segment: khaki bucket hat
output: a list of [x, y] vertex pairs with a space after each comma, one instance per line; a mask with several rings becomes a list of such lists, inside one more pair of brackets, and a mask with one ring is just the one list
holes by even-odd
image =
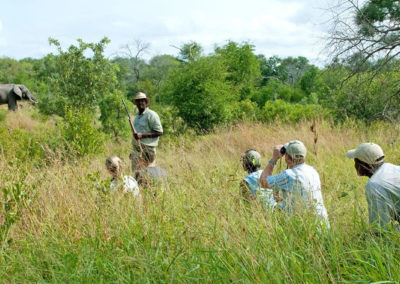
[[384, 155], [383, 151], [380, 146], [374, 143], [361, 143], [358, 147], [357, 149], [353, 149], [347, 152], [346, 156], [349, 158], [354, 159], [356, 158], [361, 161], [371, 165], [378, 164], [384, 161]]
[[134, 100], [146, 99], [148, 105], [149, 103], [150, 105], [150, 100], [145, 93], [141, 92], [138, 92], [136, 95]]

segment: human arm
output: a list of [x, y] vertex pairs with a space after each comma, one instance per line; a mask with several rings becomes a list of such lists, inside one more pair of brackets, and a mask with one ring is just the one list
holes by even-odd
[[148, 129], [150, 129], [150, 131], [146, 132], [140, 132], [140, 131], [134, 135], [135, 139], [150, 138], [155, 138], [163, 135], [163, 129], [161, 123], [161, 121], [158, 115], [158, 114], [153, 111], [151, 111], [148, 115], [148, 122], [147, 120], [148, 125]]
[[277, 145], [273, 147], [273, 151], [272, 158], [268, 163], [262, 173], [260, 178], [259, 183], [262, 188], [273, 188], [268, 184], [267, 180], [267, 177], [272, 175], [273, 170], [277, 161], [282, 157], [282, 153], [281, 155], [280, 150], [281, 149], [283, 145]]
[[143, 133], [135, 133], [134, 135], [135, 139], [149, 138], [153, 138], [158, 137], [163, 135], [163, 134], [162, 130], [161, 132], [155, 131], [151, 131], [153, 132]]

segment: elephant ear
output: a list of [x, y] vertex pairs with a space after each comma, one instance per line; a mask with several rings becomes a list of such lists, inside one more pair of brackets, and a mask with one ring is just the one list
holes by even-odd
[[14, 85], [13, 89], [12, 89], [15, 94], [20, 97], [21, 100], [22, 98], [22, 92], [20, 88], [16, 85]]

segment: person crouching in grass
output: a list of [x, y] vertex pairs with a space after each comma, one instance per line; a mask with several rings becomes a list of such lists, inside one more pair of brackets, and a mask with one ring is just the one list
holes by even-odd
[[[317, 223], [325, 224], [329, 228], [328, 214], [323, 201], [321, 189], [321, 184], [319, 175], [315, 169], [305, 163], [305, 159], [307, 151], [306, 146], [300, 141], [294, 140], [282, 145], [278, 145], [274, 146], [272, 156], [260, 177], [259, 182], [261, 187], [270, 188], [275, 191], [282, 191], [283, 198], [283, 202], [279, 204], [281, 208], [296, 215], [308, 208], [311, 209], [312, 213], [317, 215], [320, 222]], [[279, 174], [272, 175], [274, 167], [279, 159], [284, 158], [288, 168]]]
[[272, 190], [263, 188], [259, 186], [259, 179], [263, 170], [260, 170], [261, 164], [261, 156], [256, 150], [250, 149], [243, 154], [241, 159], [243, 168], [248, 174], [242, 181], [240, 185], [240, 192], [242, 196], [247, 200], [251, 200], [256, 199], [257, 196], [260, 196], [262, 202], [267, 208], [271, 208], [276, 207], [277, 203], [274, 198]]
[[128, 192], [133, 194], [136, 198], [141, 198], [141, 194], [138, 185], [137, 181], [131, 176], [123, 175], [122, 161], [119, 157], [115, 156], [111, 156], [106, 159], [105, 164], [108, 172], [110, 173], [112, 177], [110, 187], [111, 191], [117, 191], [121, 188], [124, 193]]
[[368, 204], [369, 222], [371, 225], [375, 225], [379, 228], [387, 229], [393, 227], [400, 232], [400, 166], [385, 162], [385, 156], [383, 151], [379, 145], [372, 143], [362, 143], [357, 148], [347, 152], [347, 157], [353, 159], [356, 171], [359, 176], [365, 176], [370, 179], [367, 183], [365, 192]]

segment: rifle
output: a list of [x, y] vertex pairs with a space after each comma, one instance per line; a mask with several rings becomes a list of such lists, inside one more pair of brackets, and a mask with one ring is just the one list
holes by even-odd
[[[129, 112], [125, 103], [124, 99], [122, 97], [122, 102], [125, 108], [128, 118], [129, 122], [132, 132], [133, 135], [137, 133], [136, 132], [130, 116]], [[137, 139], [138, 144], [140, 151], [140, 159], [142, 156], [143, 151], [140, 141], [140, 139]]]

